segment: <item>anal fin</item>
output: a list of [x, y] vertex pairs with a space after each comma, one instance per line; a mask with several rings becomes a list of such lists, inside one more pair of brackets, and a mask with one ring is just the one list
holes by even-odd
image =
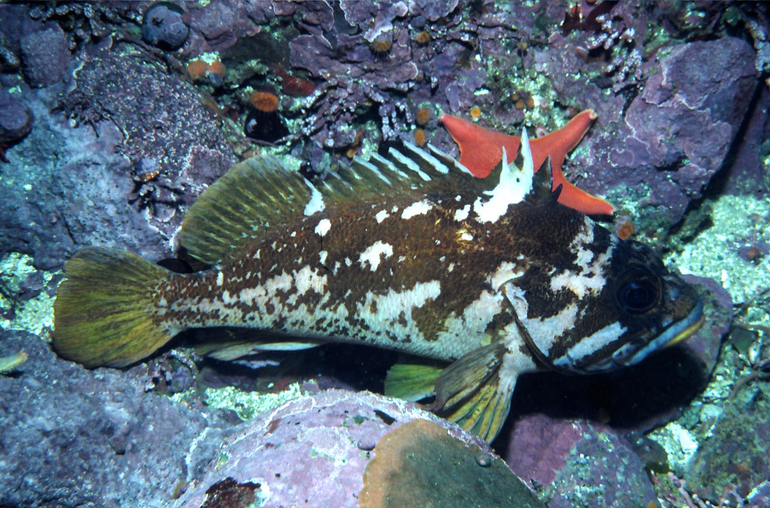
[[391, 367], [386, 376], [384, 390], [384, 394], [412, 401], [417, 401], [433, 395], [436, 381], [446, 366], [429, 363], [414, 363], [417, 359], [410, 358], [407, 360], [398, 362]]
[[498, 343], [479, 348], [463, 356], [444, 370], [438, 378], [435, 386], [436, 400], [434, 404], [437, 414], [455, 422], [467, 430], [490, 442], [497, 436], [509, 412], [511, 398], [518, 374], [515, 369], [506, 368], [506, 347]]

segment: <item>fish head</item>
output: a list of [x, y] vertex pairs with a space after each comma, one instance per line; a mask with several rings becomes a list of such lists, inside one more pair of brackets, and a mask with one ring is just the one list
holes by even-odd
[[502, 289], [513, 308], [519, 330], [533, 355], [545, 365], [559, 371], [584, 374], [609, 371], [636, 364], [655, 351], [683, 340], [695, 333], [702, 321], [703, 305], [693, 286], [684, 281], [677, 273], [669, 270], [650, 248], [639, 242], [622, 240], [587, 217], [575, 215], [572, 220], [579, 224], [567, 248], [532, 263], [516, 277], [503, 284]]

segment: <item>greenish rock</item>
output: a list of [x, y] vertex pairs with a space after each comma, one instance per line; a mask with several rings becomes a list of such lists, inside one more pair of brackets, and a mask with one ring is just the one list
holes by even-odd
[[495, 506], [508, 506], [522, 508], [545, 508], [545, 506], [501, 459], [475, 445], [463, 442], [447, 433], [446, 429], [426, 420], [417, 419], [403, 425], [384, 436], [375, 449], [375, 457], [367, 466], [364, 476], [364, 486], [360, 498], [361, 508], [393, 508], [409, 506], [455, 508], [483, 508]]
[[767, 451], [770, 440], [770, 386], [766, 383], [755, 383], [745, 387], [730, 400], [713, 429], [711, 435], [701, 443], [690, 463], [689, 468], [684, 477], [689, 490], [714, 503], [718, 503], [723, 495], [734, 487], [739, 495], [744, 499], [756, 487], [767, 480], [767, 472], [770, 468], [770, 456]]

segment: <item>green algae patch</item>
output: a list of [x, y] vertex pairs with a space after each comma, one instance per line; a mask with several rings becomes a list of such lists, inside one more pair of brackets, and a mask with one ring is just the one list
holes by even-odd
[[289, 401], [299, 397], [303, 394], [299, 383], [293, 383], [284, 391], [277, 393], [246, 392], [233, 387], [215, 388], [206, 388], [204, 395], [204, 400], [208, 407], [220, 409], [229, 409], [235, 412], [242, 420], [247, 421], [252, 419], [261, 413], [274, 409]]
[[[20, 286], [26, 278], [38, 271], [33, 267], [33, 257], [18, 253], [10, 253], [0, 260], [0, 309], [12, 310], [8, 315], [14, 316], [9, 319], [0, 316], [0, 328], [8, 330], [22, 330], [46, 338], [48, 334], [43, 332], [53, 329], [53, 305], [54, 299], [44, 290], [34, 297], [23, 302], [17, 297], [20, 293]], [[47, 286], [56, 272], [41, 272], [43, 288]]]
[[374, 459], [367, 464], [363, 480], [364, 486], [359, 497], [361, 508], [394, 508], [408, 506], [452, 508], [465, 508], [499, 506], [514, 506], [522, 508], [541, 508], [545, 507], [500, 458], [490, 454], [478, 446], [465, 443], [450, 435], [446, 429], [427, 420], [417, 419], [402, 425], [384, 436], [376, 446]]

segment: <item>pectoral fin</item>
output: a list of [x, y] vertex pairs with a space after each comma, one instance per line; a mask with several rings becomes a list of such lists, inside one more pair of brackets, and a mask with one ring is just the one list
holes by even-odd
[[436, 400], [434, 404], [439, 415], [456, 422], [467, 430], [490, 442], [497, 436], [509, 412], [511, 396], [516, 383], [517, 371], [505, 368], [506, 347], [501, 344], [493, 344], [473, 351], [465, 355], [445, 369], [438, 378], [435, 386]]
[[394, 364], [388, 372], [385, 380], [384, 391], [386, 395], [392, 396], [412, 401], [417, 401], [430, 396], [434, 394], [434, 387], [437, 380], [445, 367], [433, 364], [421, 363], [411, 363], [398, 361], [399, 363]]

